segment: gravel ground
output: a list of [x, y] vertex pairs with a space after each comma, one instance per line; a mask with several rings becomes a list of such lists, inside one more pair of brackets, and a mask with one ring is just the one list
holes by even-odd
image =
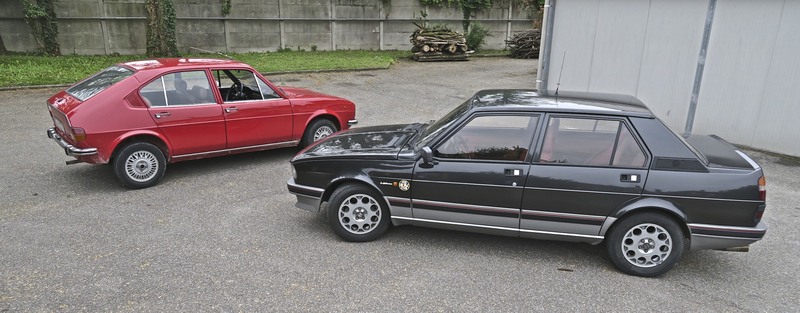
[[[0, 146], [0, 189], [0, 311], [136, 311], [355, 311], [359, 312], [430, 311], [642, 311], [787, 312], [800, 310], [798, 258], [800, 214], [800, 163], [795, 159], [748, 151], [765, 169], [768, 183], [767, 236], [748, 252], [690, 251], [673, 270], [660, 278], [650, 279], [627, 276], [615, 270], [600, 246], [519, 239], [412, 227], [394, 227], [381, 240], [361, 244], [341, 242], [328, 227], [323, 214], [314, 214], [294, 208], [294, 197], [286, 191], [285, 182], [291, 174], [287, 161], [297, 150], [285, 149], [171, 164], [161, 185], [143, 190], [126, 190], [117, 182], [108, 166], [82, 164], [66, 166], [63, 162], [69, 159], [44, 133], [51, 125], [44, 102], [56, 89], [0, 91]], [[357, 103], [359, 126], [424, 121], [437, 118], [481, 88], [532, 88], [535, 84], [535, 61], [480, 57], [467, 62], [425, 63], [402, 62], [387, 71], [278, 75], [270, 78], [279, 85], [302, 86], [348, 98]]]

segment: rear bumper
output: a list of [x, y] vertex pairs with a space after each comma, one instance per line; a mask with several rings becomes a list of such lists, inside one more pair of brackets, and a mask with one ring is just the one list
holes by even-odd
[[305, 210], [313, 212], [319, 212], [320, 210], [321, 197], [324, 191], [323, 189], [301, 185], [295, 183], [294, 179], [289, 179], [287, 182], [287, 187], [290, 193], [294, 194], [297, 198], [296, 207]]
[[72, 156], [86, 156], [93, 155], [97, 154], [97, 148], [79, 148], [67, 142], [56, 132], [54, 128], [47, 129], [47, 136], [55, 141], [62, 147], [67, 155]]
[[691, 231], [691, 250], [716, 249], [724, 249], [742, 247], [747, 246], [762, 239], [767, 230], [767, 226], [762, 220], [756, 227], [744, 227], [726, 226], [702, 224], [688, 224]]

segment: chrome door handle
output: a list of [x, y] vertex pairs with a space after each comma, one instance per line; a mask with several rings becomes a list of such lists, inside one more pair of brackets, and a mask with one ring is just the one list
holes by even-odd
[[225, 112], [228, 113], [235, 112], [239, 110], [237, 107], [227, 107], [229, 108], [225, 108]]
[[169, 116], [172, 114], [169, 112], [159, 112], [161, 113], [156, 113], [155, 116], [158, 120], [159, 119], [164, 116]]
[[521, 176], [524, 174], [522, 170], [520, 169], [505, 169], [504, 171], [504, 175], [507, 176]]
[[636, 174], [621, 174], [620, 177], [620, 182], [632, 182], [634, 183], [639, 182], [640, 178], [641, 178], [640, 175]]

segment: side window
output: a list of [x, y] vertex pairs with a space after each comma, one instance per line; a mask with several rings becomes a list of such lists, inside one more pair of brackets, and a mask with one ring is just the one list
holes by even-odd
[[553, 163], [573, 165], [632, 167], [643, 167], [646, 158], [644, 153], [624, 123], [618, 120], [611, 120], [584, 118], [564, 118], [557, 117], [549, 119], [541, 152], [539, 163]]
[[147, 104], [152, 107], [167, 106], [195, 105], [216, 103], [213, 96], [205, 71], [190, 71], [167, 74], [151, 82], [140, 90], [140, 94]]
[[262, 95], [264, 99], [273, 99], [280, 98], [280, 96], [270, 87], [260, 79], [257, 79], [258, 85]]
[[441, 158], [513, 161], [524, 161], [528, 153], [528, 149], [538, 120], [538, 116], [478, 116], [473, 119], [434, 150], [434, 155]]
[[217, 81], [217, 86], [225, 102], [256, 100], [260, 100], [264, 99], [259, 84], [260, 80], [255, 77], [254, 73], [247, 70], [217, 70], [212, 73]]

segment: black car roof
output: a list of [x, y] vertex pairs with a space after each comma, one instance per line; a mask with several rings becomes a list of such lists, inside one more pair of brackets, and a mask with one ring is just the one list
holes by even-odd
[[482, 110], [509, 109], [528, 111], [528, 110], [552, 112], [577, 113], [596, 113], [610, 115], [635, 116], [653, 118], [652, 112], [640, 101], [634, 97], [623, 95], [561, 91], [558, 97], [553, 96], [548, 93], [530, 89], [491, 89], [477, 92], [471, 99], [473, 108]]

